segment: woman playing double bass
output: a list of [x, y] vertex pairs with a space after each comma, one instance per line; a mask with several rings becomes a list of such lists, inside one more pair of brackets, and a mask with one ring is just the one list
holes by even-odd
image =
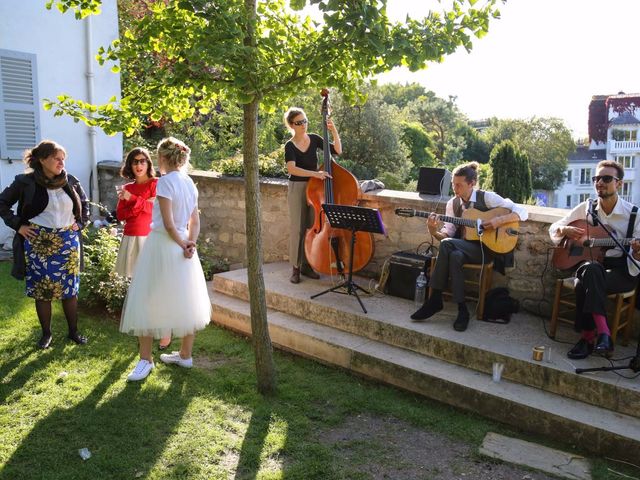
[[[317, 150], [323, 150], [324, 144], [323, 138], [317, 134], [307, 133], [308, 122], [305, 112], [299, 108], [291, 108], [284, 114], [284, 124], [294, 136], [285, 145], [285, 161], [289, 176], [288, 193], [288, 202], [290, 222], [289, 258], [292, 267], [292, 274], [289, 280], [293, 283], [300, 283], [300, 274], [317, 280], [320, 276], [310, 267], [305, 257], [304, 248], [304, 233], [313, 221], [313, 213], [307, 204], [306, 193], [308, 179], [313, 177], [323, 180], [329, 176], [328, 172], [318, 170]], [[336, 128], [330, 118], [327, 122], [327, 127], [332, 136], [331, 153], [340, 155], [342, 151], [341, 141]]]

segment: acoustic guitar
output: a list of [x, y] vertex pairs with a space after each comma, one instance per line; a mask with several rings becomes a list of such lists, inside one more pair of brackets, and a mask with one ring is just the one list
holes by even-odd
[[[461, 217], [448, 216], [436, 214], [438, 220], [456, 225], [465, 227], [462, 233], [463, 238], [470, 241], [480, 241], [491, 251], [498, 254], [504, 254], [513, 250], [517, 244], [519, 228], [519, 221], [509, 222], [496, 229], [485, 229], [482, 225], [483, 220], [492, 218], [508, 214], [513, 212], [505, 208], [499, 207], [484, 212], [473, 208], [464, 210]], [[433, 212], [420, 211], [408, 208], [396, 208], [395, 214], [404, 217], [421, 217], [428, 218]]]
[[[586, 233], [576, 241], [565, 237], [561, 242], [554, 250], [552, 258], [552, 263], [555, 268], [562, 270], [569, 270], [586, 261], [596, 261], [602, 263], [607, 250], [616, 246], [615, 242], [611, 239], [602, 227], [590, 225], [586, 220], [576, 220], [568, 225], [570, 226], [584, 229]], [[620, 244], [625, 246], [631, 243], [635, 239], [631, 238], [617, 239]]]

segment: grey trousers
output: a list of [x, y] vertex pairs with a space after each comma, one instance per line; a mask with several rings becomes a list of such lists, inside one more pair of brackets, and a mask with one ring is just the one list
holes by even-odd
[[287, 198], [288, 204], [290, 225], [289, 238], [289, 261], [292, 266], [297, 267], [307, 263], [304, 252], [304, 241], [306, 230], [311, 226], [313, 219], [313, 211], [307, 204], [306, 196], [307, 182], [295, 182], [289, 181]]
[[448, 285], [450, 276], [451, 280], [452, 299], [456, 303], [461, 303], [465, 301], [464, 277], [463, 263], [476, 264], [487, 263], [493, 259], [493, 255], [488, 249], [484, 248], [484, 260], [480, 243], [461, 239], [447, 238], [441, 241], [434, 269], [431, 273], [429, 286], [434, 289], [441, 290], [445, 290]]

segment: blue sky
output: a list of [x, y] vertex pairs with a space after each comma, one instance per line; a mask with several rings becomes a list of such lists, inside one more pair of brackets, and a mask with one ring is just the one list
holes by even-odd
[[[417, 82], [444, 98], [455, 94], [459, 108], [472, 120], [494, 116], [502, 118], [528, 118], [534, 116], [550, 116], [562, 118], [576, 137], [587, 137], [588, 105], [593, 94], [640, 93], [640, 67], [638, 63], [640, 44], [640, 0], [510, 0], [501, 7], [501, 19], [493, 22], [488, 36], [476, 41], [471, 53], [461, 50], [446, 58], [442, 64], [433, 64], [426, 70], [414, 73], [398, 69], [379, 77], [379, 82]], [[408, 12], [413, 17], [424, 16], [430, 8], [441, 9], [447, 2], [440, 4], [432, 0], [388, 0], [387, 13], [392, 19], [403, 20]]]

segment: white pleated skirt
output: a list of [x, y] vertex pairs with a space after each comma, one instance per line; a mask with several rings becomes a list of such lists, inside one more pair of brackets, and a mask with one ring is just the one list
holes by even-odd
[[157, 339], [170, 336], [179, 338], [205, 328], [209, 324], [211, 313], [211, 305], [203, 272], [197, 252], [191, 259], [184, 258], [182, 248], [172, 240], [165, 231], [152, 231], [149, 235], [138, 259], [122, 312], [120, 327], [121, 332], [136, 336], [150, 336]]
[[131, 278], [133, 275], [134, 268], [137, 262], [138, 257], [147, 238], [147, 236], [135, 236], [123, 235], [116, 260], [115, 270], [120, 276]]

